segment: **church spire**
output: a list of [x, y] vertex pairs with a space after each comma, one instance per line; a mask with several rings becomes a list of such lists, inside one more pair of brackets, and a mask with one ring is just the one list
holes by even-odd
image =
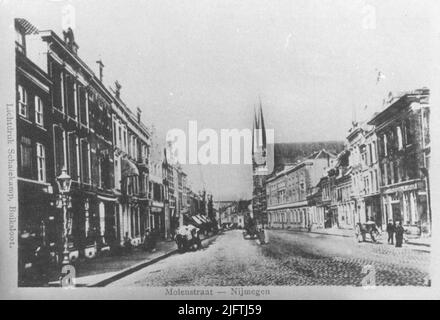
[[259, 122], [261, 133], [261, 146], [263, 150], [264, 153], [266, 149], [266, 132], [264, 123], [264, 119], [263, 115], [261, 98], [260, 96], [259, 101]]
[[252, 155], [257, 155], [265, 157], [266, 153], [266, 133], [262, 108], [261, 97], [259, 100], [259, 106], [257, 107], [254, 106], [254, 121], [252, 135]]

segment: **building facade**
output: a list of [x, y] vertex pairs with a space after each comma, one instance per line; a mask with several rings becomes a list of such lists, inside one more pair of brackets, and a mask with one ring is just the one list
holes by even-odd
[[266, 187], [268, 223], [270, 227], [279, 228], [307, 228], [313, 223], [325, 220], [320, 211], [321, 216], [317, 216], [318, 211], [310, 209], [307, 197], [318, 183], [330, 166], [335, 156], [324, 150], [322, 150], [313, 154], [303, 161], [295, 165], [285, 167], [282, 171], [275, 173], [267, 179]]
[[384, 224], [380, 202], [380, 191], [379, 186], [380, 176], [377, 146], [377, 138], [373, 127], [364, 123], [362, 124], [355, 122], [349, 132], [347, 139], [347, 149], [350, 153], [349, 158], [349, 164], [351, 168], [352, 186], [352, 198], [355, 203], [354, 210], [355, 218], [355, 222], [365, 223], [369, 220], [374, 220], [379, 227]]
[[[32, 267], [32, 251], [36, 245], [52, 245], [52, 252], [56, 251], [56, 242], [60, 234], [56, 222], [56, 210], [53, 204], [55, 200], [53, 185], [55, 172], [51, 168], [53, 167], [51, 125], [51, 103], [52, 81], [47, 73], [44, 62], [39, 65], [32, 61], [32, 55], [29, 51], [32, 42], [31, 38], [38, 36], [38, 30], [24, 19], [15, 19], [16, 40], [15, 44], [16, 72], [16, 92], [17, 164], [17, 178], [19, 201], [18, 205], [19, 259], [19, 279], [23, 276], [24, 270]], [[36, 239], [32, 244], [29, 240], [31, 234]]]
[[429, 192], [430, 188], [429, 181], [430, 138], [429, 129], [429, 117], [430, 113], [429, 96], [429, 89], [426, 88], [404, 93], [390, 100], [383, 110], [375, 115], [368, 123], [374, 126], [378, 141], [379, 162], [381, 177], [380, 183], [382, 211], [384, 224], [387, 220], [401, 221], [405, 228], [415, 235], [429, 235], [431, 231], [432, 220], [430, 206]]
[[[16, 41], [17, 139], [19, 184], [20, 233], [28, 233], [31, 229], [49, 249], [55, 260], [59, 260], [63, 239], [63, 213], [56, 180], [64, 167], [72, 180], [69, 197], [67, 218], [70, 259], [74, 260], [80, 257], [93, 258], [98, 251], [108, 250], [112, 246], [121, 244], [126, 233], [139, 242], [148, 217], [148, 182], [149, 132], [140, 120], [140, 111], [135, 116], [120, 98], [120, 87], [113, 92], [105, 87], [102, 81], [102, 68], [99, 77], [78, 56], [78, 47], [71, 29], [64, 31], [62, 39], [52, 31], [40, 31], [24, 19], [15, 19]], [[35, 233], [34, 228], [41, 230]], [[125, 208], [128, 203], [131, 208]]]
[[150, 215], [152, 200], [150, 197], [149, 180], [150, 135], [151, 136], [150, 132], [141, 121], [141, 112], [138, 107], [136, 115], [126, 106], [121, 97], [121, 86], [116, 80], [113, 95], [112, 107], [113, 111], [112, 117], [113, 139], [114, 169], [115, 183], [114, 192], [118, 197], [118, 202], [116, 205], [116, 230], [117, 240], [122, 244], [125, 238], [129, 237], [134, 245], [140, 244], [144, 235], [146, 229], [150, 227]]

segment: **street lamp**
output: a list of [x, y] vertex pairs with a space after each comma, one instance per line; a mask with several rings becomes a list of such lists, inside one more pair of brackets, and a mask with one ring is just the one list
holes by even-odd
[[63, 211], [63, 222], [64, 226], [63, 231], [64, 245], [62, 265], [68, 265], [70, 261], [69, 259], [68, 240], [68, 227], [69, 227], [68, 223], [67, 214], [68, 200], [69, 198], [68, 193], [70, 192], [71, 182], [71, 177], [67, 173], [67, 169], [63, 166], [62, 172], [57, 178], [56, 180], [62, 203]]

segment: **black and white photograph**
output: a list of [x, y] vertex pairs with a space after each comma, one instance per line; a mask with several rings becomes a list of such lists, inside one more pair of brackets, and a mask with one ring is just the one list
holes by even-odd
[[1, 279], [12, 295], [38, 299], [40, 294], [114, 294], [123, 298], [135, 291], [145, 298], [184, 299], [236, 299], [347, 298], [358, 295], [373, 298], [406, 298], [417, 294], [439, 297], [435, 279], [440, 267], [436, 261], [438, 179], [439, 157], [431, 159], [431, 146], [436, 144], [438, 117], [440, 14], [437, 1], [389, 0], [257, 0], [135, 0], [131, 1], [39, 0], [0, 0], [2, 140], [2, 211]]

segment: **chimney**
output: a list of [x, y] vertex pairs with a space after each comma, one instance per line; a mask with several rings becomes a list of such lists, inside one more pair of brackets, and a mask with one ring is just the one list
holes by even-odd
[[64, 41], [70, 51], [72, 51], [76, 55], [79, 48], [78, 44], [76, 42], [75, 43], [73, 30], [70, 26], [68, 29], [63, 31]]
[[122, 87], [118, 81], [115, 81], [115, 94], [118, 99], [120, 98], [120, 92]]
[[102, 83], [103, 79], [103, 71], [104, 65], [101, 59], [95, 62], [98, 64], [99, 68], [99, 78]]
[[139, 124], [141, 121], [141, 115], [142, 111], [138, 106], [137, 109], [137, 120]]

